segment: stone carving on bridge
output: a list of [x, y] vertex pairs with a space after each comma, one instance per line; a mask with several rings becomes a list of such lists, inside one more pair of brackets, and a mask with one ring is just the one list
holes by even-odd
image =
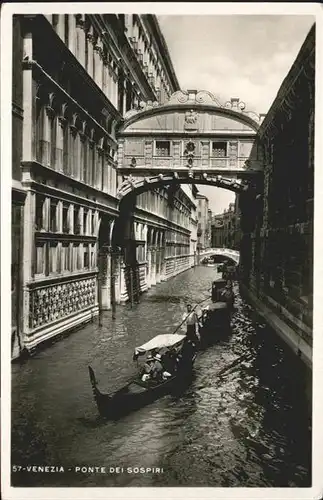
[[[146, 102], [145, 101], [141, 101], [136, 109], [129, 110], [125, 115], [125, 120], [127, 120], [136, 114], [156, 108], [162, 108], [170, 105], [177, 106], [182, 104], [191, 105], [200, 105], [213, 106], [218, 108], [229, 109], [247, 116], [259, 124], [263, 115], [259, 115], [246, 109], [246, 104], [238, 98], [232, 98], [223, 104], [211, 92], [204, 90], [186, 90], [188, 91], [180, 90], [172, 94], [164, 104], [160, 104], [159, 102], [150, 100]], [[195, 113], [191, 110], [186, 113], [184, 126], [185, 130], [198, 130], [198, 117], [193, 114]]]
[[191, 111], [186, 112], [185, 116], [184, 129], [187, 130], [194, 130], [194, 131], [198, 130], [198, 113], [193, 110], [189, 110]]
[[213, 105], [218, 107], [222, 107], [221, 104], [211, 92], [204, 90], [199, 91], [195, 90], [191, 90], [185, 91], [180, 90], [172, 94], [166, 104], [179, 104], [192, 103]]
[[194, 142], [193, 141], [189, 141], [185, 146], [184, 155], [187, 159], [187, 165], [190, 169], [193, 165], [193, 162], [195, 153], [195, 149], [196, 147]]

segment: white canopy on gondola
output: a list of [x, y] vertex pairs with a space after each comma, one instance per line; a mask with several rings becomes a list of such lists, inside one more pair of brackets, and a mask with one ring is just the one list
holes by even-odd
[[144, 354], [149, 351], [156, 349], [160, 349], [165, 348], [174, 347], [179, 344], [185, 339], [186, 335], [176, 334], [161, 334], [152, 339], [146, 343], [140, 346], [135, 348], [134, 355], [136, 357]]

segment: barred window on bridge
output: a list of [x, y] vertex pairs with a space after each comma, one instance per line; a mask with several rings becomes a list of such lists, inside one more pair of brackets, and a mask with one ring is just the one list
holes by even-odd
[[170, 156], [170, 141], [156, 141], [156, 143], [155, 152], [156, 156]]
[[227, 155], [227, 142], [220, 142], [216, 141], [212, 143], [212, 155], [216, 157], [226, 157]]

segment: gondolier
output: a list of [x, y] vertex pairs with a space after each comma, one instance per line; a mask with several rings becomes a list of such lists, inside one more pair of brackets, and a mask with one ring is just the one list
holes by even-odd
[[188, 340], [194, 341], [198, 341], [199, 339], [198, 331], [199, 323], [197, 314], [192, 309], [192, 308], [191, 304], [187, 304], [187, 310], [183, 315], [183, 323], [185, 320], [186, 328], [186, 335]]

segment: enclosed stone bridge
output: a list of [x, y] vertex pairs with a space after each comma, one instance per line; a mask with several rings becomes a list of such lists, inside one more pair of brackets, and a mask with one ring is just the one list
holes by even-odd
[[122, 176], [118, 194], [120, 200], [132, 192], [139, 194], [145, 190], [157, 188], [162, 185], [177, 184], [201, 184], [224, 188], [237, 192], [242, 192], [254, 187], [262, 170], [262, 162], [254, 142], [262, 117], [252, 112], [246, 110], [246, 105], [237, 98], [233, 98], [223, 105], [208, 91], [176, 91], [164, 105], [151, 102], [141, 104], [139, 110], [131, 110], [126, 114], [124, 122], [119, 126], [118, 172]]
[[210, 248], [200, 253], [200, 260], [201, 262], [209, 257], [215, 256], [219, 256], [224, 257], [230, 259], [234, 261], [236, 265], [238, 265], [240, 261], [240, 252], [238, 251], [226, 248]]

